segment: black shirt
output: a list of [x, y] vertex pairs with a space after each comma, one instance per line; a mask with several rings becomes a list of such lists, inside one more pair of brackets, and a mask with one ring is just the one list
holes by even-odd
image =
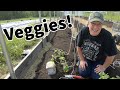
[[117, 50], [116, 45], [111, 33], [103, 28], [102, 29], [100, 33], [98, 34], [100, 35], [95, 36], [91, 36], [89, 32], [89, 28], [87, 27], [83, 27], [83, 28], [79, 33], [77, 37], [77, 46], [82, 48], [82, 51], [83, 55], [85, 58], [86, 59], [93, 61], [101, 60], [105, 60], [107, 56], [112, 56], [117, 54]]

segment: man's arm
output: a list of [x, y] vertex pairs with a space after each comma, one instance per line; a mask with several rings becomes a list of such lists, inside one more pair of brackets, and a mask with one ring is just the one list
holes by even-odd
[[107, 67], [111, 66], [109, 65], [112, 64], [113, 61], [115, 56], [107, 56], [107, 59], [106, 57], [105, 61], [103, 65], [97, 65], [96, 69], [95, 67], [95, 72], [97, 73], [104, 72], [107, 68]]
[[77, 46], [77, 50], [79, 58], [80, 58], [80, 62], [79, 67], [82, 69], [80, 70], [85, 70], [86, 69], [86, 65], [87, 67], [88, 65], [83, 55], [82, 50], [81, 48]]
[[103, 66], [105, 69], [110, 66], [110, 63], [111, 65], [114, 59], [115, 55], [113, 56], [107, 56], [107, 58], [106, 58], [104, 63]]
[[84, 60], [84, 55], [83, 57], [82, 49], [81, 48], [77, 46], [77, 52], [80, 59], [80, 60]]

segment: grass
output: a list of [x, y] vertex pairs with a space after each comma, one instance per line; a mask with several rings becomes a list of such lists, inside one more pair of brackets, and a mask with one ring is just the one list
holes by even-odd
[[[42, 39], [35, 39], [30, 41], [26, 41], [25, 38], [25, 37], [21, 39], [18, 39], [14, 36], [12, 41], [8, 41], [6, 37], [6, 35], [4, 38], [7, 46], [8, 52], [10, 56], [13, 67], [15, 67], [20, 61], [21, 59], [22, 61], [22, 56], [23, 50], [28, 49], [30, 49], [35, 46], [38, 42], [39, 41]], [[0, 44], [0, 77], [1, 79], [3, 74], [4, 76], [7, 72], [8, 74], [8, 67], [7, 67], [5, 58], [2, 52], [2, 49]], [[29, 24], [29, 26], [35, 26], [35, 24]]]
[[[19, 63], [22, 58], [22, 56], [23, 50], [32, 48], [35, 44], [36, 46], [36, 44], [38, 41], [39, 40], [27, 41], [24, 39], [19, 39], [19, 40], [16, 38], [14, 38], [13, 41], [6, 41], [8, 52], [10, 56], [12, 64], [14, 67]], [[2, 74], [8, 73], [8, 70], [6, 65], [6, 61], [3, 54], [0, 54], [0, 72], [2, 72]], [[0, 46], [0, 50], [3, 50], [1, 48]]]
[[89, 17], [90, 12], [84, 12], [84, 16], [87, 17]]
[[[23, 50], [32, 48], [33, 46], [37, 44], [38, 40], [28, 41], [27, 42], [24, 38], [22, 39], [18, 39], [14, 37], [13, 41], [7, 41], [6, 39], [6, 43], [9, 55], [10, 55], [11, 61], [13, 65], [14, 66], [15, 66], [19, 63], [22, 58], [22, 56]], [[6, 67], [6, 61], [4, 57], [3, 53], [0, 53], [0, 72], [8, 73], [6, 72], [9, 72], [5, 69]], [[2, 49], [0, 46], [0, 51], [2, 51]]]
[[107, 14], [104, 14], [104, 18], [107, 20], [118, 21], [120, 21], [120, 12], [116, 13], [111, 12], [107, 12]]

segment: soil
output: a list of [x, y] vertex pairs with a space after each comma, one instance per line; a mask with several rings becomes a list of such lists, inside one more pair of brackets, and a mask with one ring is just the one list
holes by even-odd
[[40, 63], [37, 68], [35, 72], [36, 72], [36, 77], [35, 75], [34, 79], [59, 79], [59, 78], [64, 76], [66, 74], [71, 74], [71, 73], [73, 69], [71, 67], [71, 69], [68, 73], [64, 73], [63, 70], [63, 66], [59, 64], [56, 65], [56, 74], [51, 76], [49, 76], [47, 71], [46, 68], [46, 64], [52, 57], [54, 50], [54, 49], [58, 48], [56, 49], [61, 49], [67, 53], [68, 53], [68, 52], [70, 48], [70, 51], [69, 55], [66, 55], [66, 60], [68, 64], [68, 65], [72, 65], [72, 64], [74, 61], [74, 41], [72, 41], [71, 48], [71, 50], [70, 47], [71, 38], [72, 34], [71, 31], [68, 27], [66, 30], [61, 30], [63, 31], [58, 30], [55, 35], [52, 41], [51, 40], [52, 47], [42, 56], [45, 57], [41, 60], [44, 61]]

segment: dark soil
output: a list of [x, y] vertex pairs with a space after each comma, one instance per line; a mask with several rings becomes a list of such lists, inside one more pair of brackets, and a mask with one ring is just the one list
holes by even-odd
[[[64, 30], [60, 31], [60, 30], [56, 32], [56, 33], [52, 41], [51, 42], [52, 46], [49, 51], [47, 51], [44, 55], [42, 61], [44, 61], [40, 63], [37, 68], [35, 72], [36, 72], [35, 80], [36, 79], [58, 79], [63, 76], [67, 74], [68, 75], [69, 73], [70, 75], [73, 69], [71, 67], [71, 69], [68, 73], [64, 73], [63, 70], [63, 66], [59, 64], [56, 64], [56, 74], [51, 76], [48, 75], [46, 68], [46, 64], [52, 57], [54, 50], [54, 49], [58, 48], [56, 49], [61, 49], [68, 53], [70, 47], [71, 35], [72, 35], [71, 30], [67, 28], [68, 29]], [[66, 55], [66, 60], [68, 63], [68, 65], [72, 65], [72, 64], [74, 61], [74, 41], [72, 41], [72, 43], [69, 55]]]

